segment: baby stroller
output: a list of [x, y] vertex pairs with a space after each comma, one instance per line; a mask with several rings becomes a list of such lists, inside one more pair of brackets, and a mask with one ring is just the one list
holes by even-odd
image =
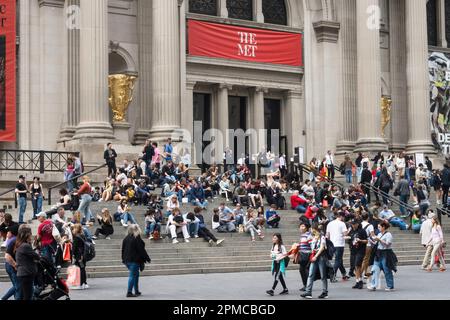
[[35, 288], [34, 292], [35, 300], [58, 300], [63, 297], [65, 297], [65, 300], [70, 300], [69, 293], [69, 289], [65, 281], [59, 277], [60, 269], [55, 267], [52, 262], [48, 261], [46, 258], [42, 257], [37, 264], [38, 268], [38, 274], [35, 280]]

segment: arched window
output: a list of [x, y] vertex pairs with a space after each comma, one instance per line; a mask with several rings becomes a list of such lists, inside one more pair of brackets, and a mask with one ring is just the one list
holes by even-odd
[[189, 0], [189, 12], [194, 13], [209, 15], [217, 16], [217, 0]]
[[253, 11], [252, 0], [227, 0], [228, 17], [231, 18], [247, 20], [253, 20]]
[[285, 0], [262, 0], [263, 15], [265, 19], [265, 23], [268, 23], [282, 25], [287, 25], [287, 13], [286, 9]]
[[431, 46], [437, 46], [438, 42], [438, 38], [437, 19], [437, 0], [428, 0], [427, 3], [427, 18], [428, 28], [427, 26], [428, 32], [428, 44]]

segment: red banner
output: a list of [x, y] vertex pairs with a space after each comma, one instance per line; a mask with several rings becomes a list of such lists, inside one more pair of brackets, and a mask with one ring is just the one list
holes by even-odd
[[297, 66], [303, 66], [302, 55], [302, 34], [290, 33], [243, 27], [225, 25], [193, 20], [188, 20], [189, 54], [195, 56], [201, 56], [239, 60], [263, 63], [267, 63]]
[[16, 0], [2, 0], [0, 3], [0, 141], [16, 142], [16, 52]]

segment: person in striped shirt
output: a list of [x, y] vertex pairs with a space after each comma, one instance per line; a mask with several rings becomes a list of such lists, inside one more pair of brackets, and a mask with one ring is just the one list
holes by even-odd
[[308, 278], [310, 262], [309, 257], [311, 253], [311, 243], [313, 239], [310, 230], [310, 224], [307, 222], [301, 222], [299, 227], [300, 235], [300, 241], [298, 245], [299, 253], [300, 257], [299, 258], [299, 270], [302, 280], [303, 286], [300, 290], [304, 292], [306, 287]]

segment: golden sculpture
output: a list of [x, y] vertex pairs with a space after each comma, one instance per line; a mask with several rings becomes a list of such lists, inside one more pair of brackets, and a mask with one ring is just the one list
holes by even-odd
[[133, 99], [133, 92], [135, 84], [137, 77], [132, 75], [122, 74], [115, 74], [109, 76], [109, 103], [111, 108], [113, 112], [113, 122], [125, 122], [127, 110], [129, 106]]
[[392, 100], [387, 97], [382, 97], [381, 108], [381, 117], [382, 133], [382, 137], [385, 137], [385, 129], [390, 122], [391, 118], [391, 112]]

